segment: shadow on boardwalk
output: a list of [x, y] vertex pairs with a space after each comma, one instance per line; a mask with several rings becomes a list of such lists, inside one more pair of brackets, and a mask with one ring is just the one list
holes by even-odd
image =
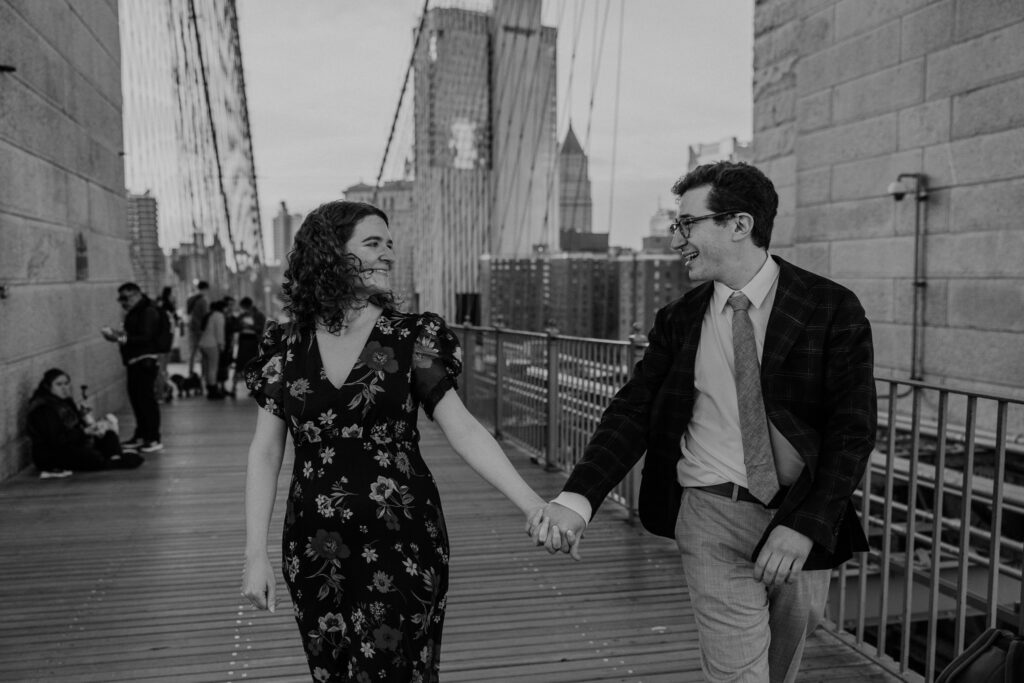
[[[246, 452], [255, 418], [255, 404], [247, 399], [217, 403], [190, 398], [164, 408], [165, 451], [151, 455], [139, 470], [77, 474], [65, 480], [38, 480], [30, 469], [0, 486], [0, 681], [309, 681], [284, 582], [276, 615], [254, 612], [239, 595], [243, 534], [243, 489]], [[442, 681], [700, 681], [693, 617], [673, 543], [641, 532], [610, 506], [601, 511], [584, 540], [582, 563], [548, 555], [528, 543], [518, 511], [475, 475], [449, 448], [440, 431], [421, 416], [424, 455], [439, 484], [451, 534], [452, 577], [442, 659]], [[809, 644], [800, 682], [895, 680], [821, 630]], [[543, 496], [554, 496], [564, 478], [531, 464], [526, 457], [509, 448], [514, 463]], [[272, 560], [278, 567], [282, 504], [291, 458], [285, 460], [271, 535]]]

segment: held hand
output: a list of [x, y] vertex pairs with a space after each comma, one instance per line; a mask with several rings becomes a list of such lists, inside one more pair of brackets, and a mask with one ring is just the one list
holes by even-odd
[[244, 566], [242, 580], [242, 595], [249, 600], [254, 607], [261, 610], [268, 610], [273, 613], [276, 609], [276, 589], [274, 573], [266, 553], [253, 558], [247, 557]]
[[754, 578], [768, 586], [777, 586], [795, 581], [813, 546], [813, 541], [808, 537], [788, 527], [780, 525], [773, 529], [759, 554], [754, 567]]
[[113, 342], [118, 342], [118, 336], [116, 332], [110, 327], [105, 327], [101, 329], [102, 336], [107, 340]]
[[551, 502], [547, 505], [539, 522], [534, 524], [529, 532], [534, 541], [538, 545], [544, 545], [550, 553], [554, 554], [560, 550], [571, 555], [576, 561], [580, 560], [578, 546], [587, 522], [577, 513], [559, 504]]

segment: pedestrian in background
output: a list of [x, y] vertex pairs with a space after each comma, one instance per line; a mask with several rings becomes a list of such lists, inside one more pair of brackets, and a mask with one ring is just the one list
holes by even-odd
[[188, 319], [189, 358], [187, 372], [187, 378], [194, 373], [194, 364], [199, 351], [199, 340], [202, 334], [202, 326], [210, 307], [209, 292], [209, 284], [205, 281], [199, 281], [196, 286], [197, 291], [189, 297], [186, 303], [186, 312]]
[[210, 309], [201, 325], [201, 333], [198, 344], [202, 360], [202, 373], [208, 399], [224, 399], [218, 380], [219, 367], [225, 345], [225, 333], [226, 319], [224, 313], [226, 305], [223, 299], [210, 304]]
[[128, 281], [119, 287], [117, 300], [125, 312], [122, 328], [104, 327], [101, 331], [104, 338], [119, 345], [120, 354], [127, 371], [127, 392], [136, 422], [135, 434], [124, 445], [144, 453], [156, 452], [163, 449], [160, 432], [160, 408], [154, 392], [158, 371], [158, 341], [161, 313], [149, 298], [144, 295], [136, 283]]
[[232, 375], [229, 396], [236, 398], [236, 387], [239, 380], [243, 378], [246, 365], [256, 356], [260, 339], [261, 339], [266, 323], [266, 315], [256, 307], [250, 297], [244, 297], [239, 301], [240, 311], [237, 320], [237, 348], [235, 356], [235, 370]]

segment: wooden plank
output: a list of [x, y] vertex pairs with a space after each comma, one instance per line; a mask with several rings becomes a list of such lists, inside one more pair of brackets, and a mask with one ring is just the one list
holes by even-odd
[[[63, 480], [40, 480], [29, 471], [0, 484], [0, 681], [116, 682], [120, 681], [308, 681], [309, 677], [283, 581], [277, 614], [255, 613], [238, 595], [244, 537], [243, 496], [245, 458], [256, 409], [249, 399], [213, 403], [196, 397], [164, 408], [165, 449], [136, 470], [78, 474]], [[454, 456], [438, 429], [422, 417], [422, 448], [441, 490], [452, 546], [451, 584], [442, 657], [442, 681], [701, 681], [692, 611], [673, 542], [647, 535], [612, 506], [603, 509], [588, 532], [580, 564], [530, 546], [519, 513]], [[896, 680], [828, 633], [819, 632], [809, 640], [800, 683]], [[510, 447], [510, 458], [542, 496], [555, 496], [564, 478], [532, 464], [526, 454]], [[272, 529], [277, 539], [291, 462], [285, 459]], [[280, 549], [272, 542], [272, 562], [279, 566]]]

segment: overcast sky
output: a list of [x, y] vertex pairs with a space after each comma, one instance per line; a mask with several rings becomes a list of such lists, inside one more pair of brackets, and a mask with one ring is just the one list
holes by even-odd
[[[573, 127], [589, 155], [595, 232], [611, 231], [611, 244], [638, 247], [658, 206], [672, 206], [669, 188], [686, 167], [688, 146], [734, 136], [747, 141], [751, 136], [753, 0], [544, 0], [544, 23], [559, 27], [558, 140], [562, 140], [570, 111]], [[423, 0], [240, 0], [238, 11], [253, 143], [265, 236], [282, 200], [292, 212], [305, 212], [322, 202], [339, 197], [342, 189], [360, 181], [375, 182], [412, 48], [412, 30], [417, 24]], [[613, 185], [611, 181], [620, 24], [622, 28], [622, 62], [618, 104], [618, 132]], [[432, 0], [431, 6], [487, 7], [486, 0]], [[398, 142], [411, 145], [410, 124], [399, 126]], [[392, 177], [401, 167], [389, 161], [384, 178]], [[596, 49], [608, 7], [602, 51]], [[567, 99], [570, 67], [573, 71], [570, 108]], [[573, 65], [573, 37], [579, 35]]]

